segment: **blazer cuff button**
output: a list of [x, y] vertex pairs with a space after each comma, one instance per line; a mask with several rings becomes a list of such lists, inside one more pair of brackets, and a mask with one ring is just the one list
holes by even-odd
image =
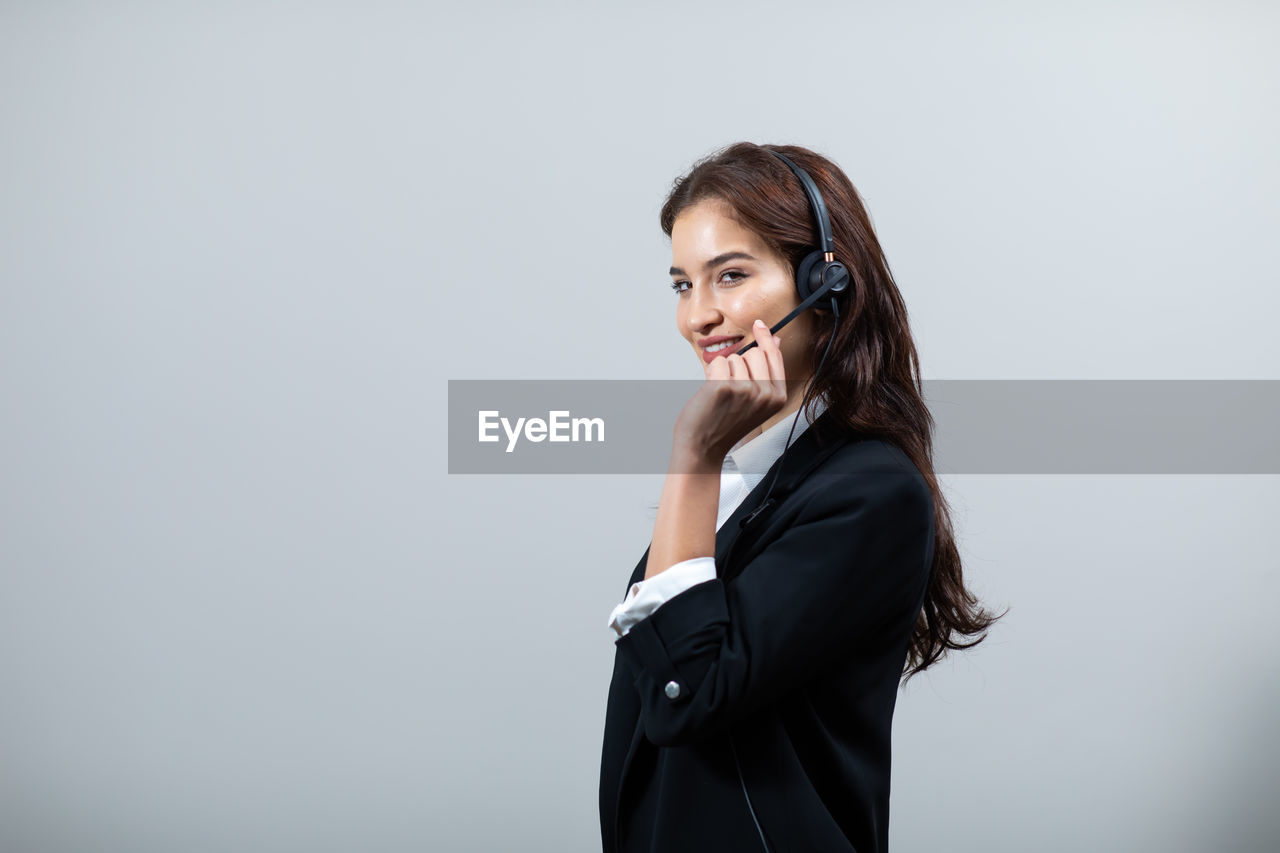
[[672, 680], [666, 684], [664, 690], [665, 694], [669, 699], [674, 700], [680, 696], [681, 692], [681, 685], [676, 681]]

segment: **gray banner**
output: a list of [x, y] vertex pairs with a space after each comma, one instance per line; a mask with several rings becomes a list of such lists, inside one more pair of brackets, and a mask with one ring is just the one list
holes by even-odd
[[[1280, 380], [936, 380], [924, 382], [925, 400], [935, 420], [934, 469], [942, 474], [1280, 474], [1280, 444], [1276, 437], [1280, 416]], [[706, 380], [448, 380], [449, 474], [526, 474], [549, 473], [662, 474], [668, 470], [674, 423], [682, 408]]]

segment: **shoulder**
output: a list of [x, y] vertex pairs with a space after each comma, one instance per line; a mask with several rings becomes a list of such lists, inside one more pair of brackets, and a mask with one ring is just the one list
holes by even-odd
[[883, 439], [854, 437], [847, 439], [845, 443], [832, 454], [818, 470], [830, 470], [850, 472], [859, 471], [887, 473], [903, 473], [917, 476], [923, 481], [923, 477], [908, 454], [895, 443]]
[[846, 503], [871, 496], [892, 500], [897, 503], [933, 508], [932, 490], [928, 480], [906, 452], [895, 443], [880, 438], [850, 437], [808, 473], [795, 491], [798, 498], [818, 498], [823, 503]]

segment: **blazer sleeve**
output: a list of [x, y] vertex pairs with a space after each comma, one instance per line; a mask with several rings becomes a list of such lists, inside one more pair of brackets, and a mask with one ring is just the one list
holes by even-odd
[[790, 527], [768, 544], [728, 583], [719, 577], [695, 585], [671, 598], [614, 642], [634, 678], [646, 737], [657, 746], [675, 746], [727, 731], [733, 722], [803, 684], [824, 665], [869, 639], [891, 617], [917, 601], [927, 579], [926, 553], [932, 548], [934, 500], [919, 472], [898, 470], [855, 473], [836, 477], [810, 493]]

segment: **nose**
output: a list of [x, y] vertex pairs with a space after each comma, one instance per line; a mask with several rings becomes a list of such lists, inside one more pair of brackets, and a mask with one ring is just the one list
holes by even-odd
[[721, 323], [723, 319], [723, 314], [719, 309], [715, 295], [709, 288], [700, 288], [693, 284], [688, 294], [687, 309], [685, 324], [688, 331], [692, 333], [711, 328]]

